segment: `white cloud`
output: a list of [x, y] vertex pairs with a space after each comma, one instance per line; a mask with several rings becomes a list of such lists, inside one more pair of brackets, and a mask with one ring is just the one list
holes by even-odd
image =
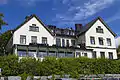
[[8, 2], [8, 0], [0, 0], [0, 4], [7, 4]]
[[56, 20], [71, 21], [75, 21], [82, 20], [94, 15], [95, 14], [108, 7], [116, 1], [114, 0], [88, 0], [88, 1], [83, 3], [83, 5], [77, 4], [82, 2], [80, 1], [82, 0], [69, 0], [69, 2], [65, 0], [62, 1], [65, 3], [65, 1], [67, 6], [67, 3], [69, 7], [67, 11], [63, 14], [63, 12], [61, 13], [56, 14]]

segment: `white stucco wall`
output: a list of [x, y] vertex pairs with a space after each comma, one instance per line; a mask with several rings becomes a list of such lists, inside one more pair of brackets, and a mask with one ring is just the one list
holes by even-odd
[[[95, 24], [87, 31], [85, 35], [86, 37], [86, 46], [100, 47], [114, 48], [116, 48], [115, 43], [115, 38], [114, 37], [106, 27], [98, 20], [97, 20]], [[103, 28], [104, 33], [96, 33], [96, 29], [98, 26], [102, 26], [100, 27]], [[90, 36], [96, 37], [95, 38], [95, 45], [92, 45], [90, 42]], [[104, 41], [104, 45], [99, 45], [99, 42], [98, 37], [103, 37]], [[105, 39], [110, 38], [111, 40], [112, 46], [107, 46], [107, 40]]]
[[[53, 37], [43, 26], [34, 16], [32, 19], [25, 24], [20, 28], [14, 32], [13, 39], [13, 44], [20, 44], [20, 35], [26, 35], [26, 45], [30, 45], [28, 44], [31, 43], [31, 36], [37, 36], [37, 43], [42, 43], [42, 37], [47, 37], [48, 44], [51, 46], [52, 44], [53, 46], [54, 39], [53, 41]], [[33, 25], [31, 24], [37, 24], [35, 25], [39, 27], [39, 32], [37, 32], [29, 31], [29, 26]]]
[[[93, 24], [93, 26], [85, 33], [86, 47], [86, 48], [91, 49], [95, 49], [93, 50], [97, 52], [97, 57], [101, 57], [99, 55], [101, 50], [102, 53], [102, 51], [105, 52], [106, 58], [108, 57], [108, 52], [113, 52], [113, 56], [115, 60], [117, 58], [116, 49], [112, 49], [112, 48], [116, 48], [115, 42], [115, 38], [114, 37], [108, 29], [102, 24], [100, 20], [97, 20], [95, 24]], [[101, 26], [102, 29], [103, 27], [103, 32], [105, 33], [96, 33], [96, 28], [99, 26]], [[103, 37], [104, 41], [103, 39], [104, 42], [104, 45], [99, 45], [99, 42], [98, 37]], [[95, 45], [90, 43], [90, 36], [93, 36], [95, 39]], [[107, 40], [105, 39], [110, 38], [111, 40], [111, 44], [113, 45], [109, 46], [107, 44]], [[97, 47], [102, 47], [100, 48], [96, 48], [98, 49], [94, 48], [89, 48], [86, 46]], [[107, 49], [102, 49], [102, 48], [106, 48]]]

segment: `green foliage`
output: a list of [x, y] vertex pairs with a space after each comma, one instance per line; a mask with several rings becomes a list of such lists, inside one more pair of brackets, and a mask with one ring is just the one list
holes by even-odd
[[22, 80], [26, 80], [29, 75], [28, 73], [27, 75], [25, 71], [24, 73], [19, 75], [19, 77], [20, 75]]
[[[117, 53], [120, 53], [120, 44], [117, 49]], [[120, 54], [118, 54], [118, 58], [120, 59]]]
[[[4, 52], [7, 43], [8, 43], [9, 40], [10, 40], [11, 36], [13, 35], [11, 34], [11, 30], [10, 30], [0, 35], [0, 57], [1, 55], [4, 55], [3, 53], [6, 53]], [[1, 54], [2, 53], [2, 54]]]
[[0, 57], [0, 66], [2, 69], [2, 75], [5, 76], [15, 76], [19, 75], [22, 76], [22, 80], [25, 80], [27, 76], [32, 76], [30, 75], [39, 76], [47, 76], [52, 75], [52, 80], [54, 80], [54, 75], [61, 75], [61, 78], [65, 76], [64, 75], [68, 74], [73, 78], [79, 78], [80, 74], [90, 75], [91, 74], [119, 74], [120, 72], [120, 60], [116, 60], [102, 59], [91, 59], [83, 57], [81, 58], [60, 58], [56, 59], [55, 57], [49, 57], [45, 58], [42, 62], [33, 58], [27, 58], [27, 57], [20, 60], [18, 60], [18, 57], [13, 55], [7, 55], [9, 56], [4, 56]]
[[3, 20], [4, 16], [1, 12], [0, 14], [0, 29], [1, 31], [1, 27], [4, 25], [9, 25]]

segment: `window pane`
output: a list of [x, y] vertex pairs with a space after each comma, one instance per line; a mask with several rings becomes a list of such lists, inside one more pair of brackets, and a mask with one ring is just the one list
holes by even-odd
[[69, 40], [66, 40], [66, 46], [69, 47]]
[[48, 56], [47, 52], [40, 52], [37, 54], [37, 57], [45, 58], [44, 57]]
[[87, 57], [87, 53], [84, 53], [84, 56]]
[[109, 52], [109, 59], [113, 59], [113, 53], [111, 52]]
[[76, 52], [76, 57], [81, 57], [81, 53], [80, 52]]
[[68, 52], [67, 54], [66, 52], [66, 57], [74, 57], [74, 53], [70, 52]]
[[42, 44], [47, 44], [47, 37], [42, 37]]
[[65, 41], [66, 40], [62, 39], [62, 47], [65, 47]]
[[39, 27], [36, 26], [36, 24], [32, 24], [32, 26], [29, 26], [29, 31], [39, 32]]
[[34, 56], [38, 53], [34, 51], [29, 51], [28, 54], [29, 57], [36, 57]]
[[37, 36], [31, 36], [31, 43], [37, 43]]
[[58, 57], [61, 57], [59, 58], [65, 57], [65, 53], [64, 52], [60, 52], [59, 54], [58, 52]]
[[107, 45], [110, 46], [111, 46], [111, 39], [109, 38], [107, 38]]
[[56, 52], [50, 52], [49, 51], [48, 56], [51, 56], [56, 57]]
[[73, 46], [75, 46], [75, 40], [71, 40], [72, 47]]
[[104, 45], [103, 40], [103, 38], [101, 37], [97, 38], [99, 39], [99, 45]]
[[56, 38], [56, 46], [61, 46], [61, 42], [60, 38]]
[[18, 56], [21, 57], [26, 57], [26, 51], [18, 51]]
[[94, 37], [90, 37], [90, 42], [91, 44], [95, 44], [95, 38]]
[[96, 28], [96, 32], [99, 33], [103, 33], [103, 28], [102, 30], [101, 26], [98, 26], [98, 28]]
[[96, 58], [96, 52], [95, 50], [92, 54], [92, 57], [95, 58]]
[[105, 58], [105, 52], [100, 52], [101, 58]]
[[20, 44], [26, 44], [26, 36], [24, 35], [20, 35]]

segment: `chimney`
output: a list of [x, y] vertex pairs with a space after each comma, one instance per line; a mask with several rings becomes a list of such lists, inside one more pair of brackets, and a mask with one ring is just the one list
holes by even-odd
[[75, 24], [75, 30], [76, 32], [80, 32], [81, 31], [83, 26], [81, 25], [83, 24]]

